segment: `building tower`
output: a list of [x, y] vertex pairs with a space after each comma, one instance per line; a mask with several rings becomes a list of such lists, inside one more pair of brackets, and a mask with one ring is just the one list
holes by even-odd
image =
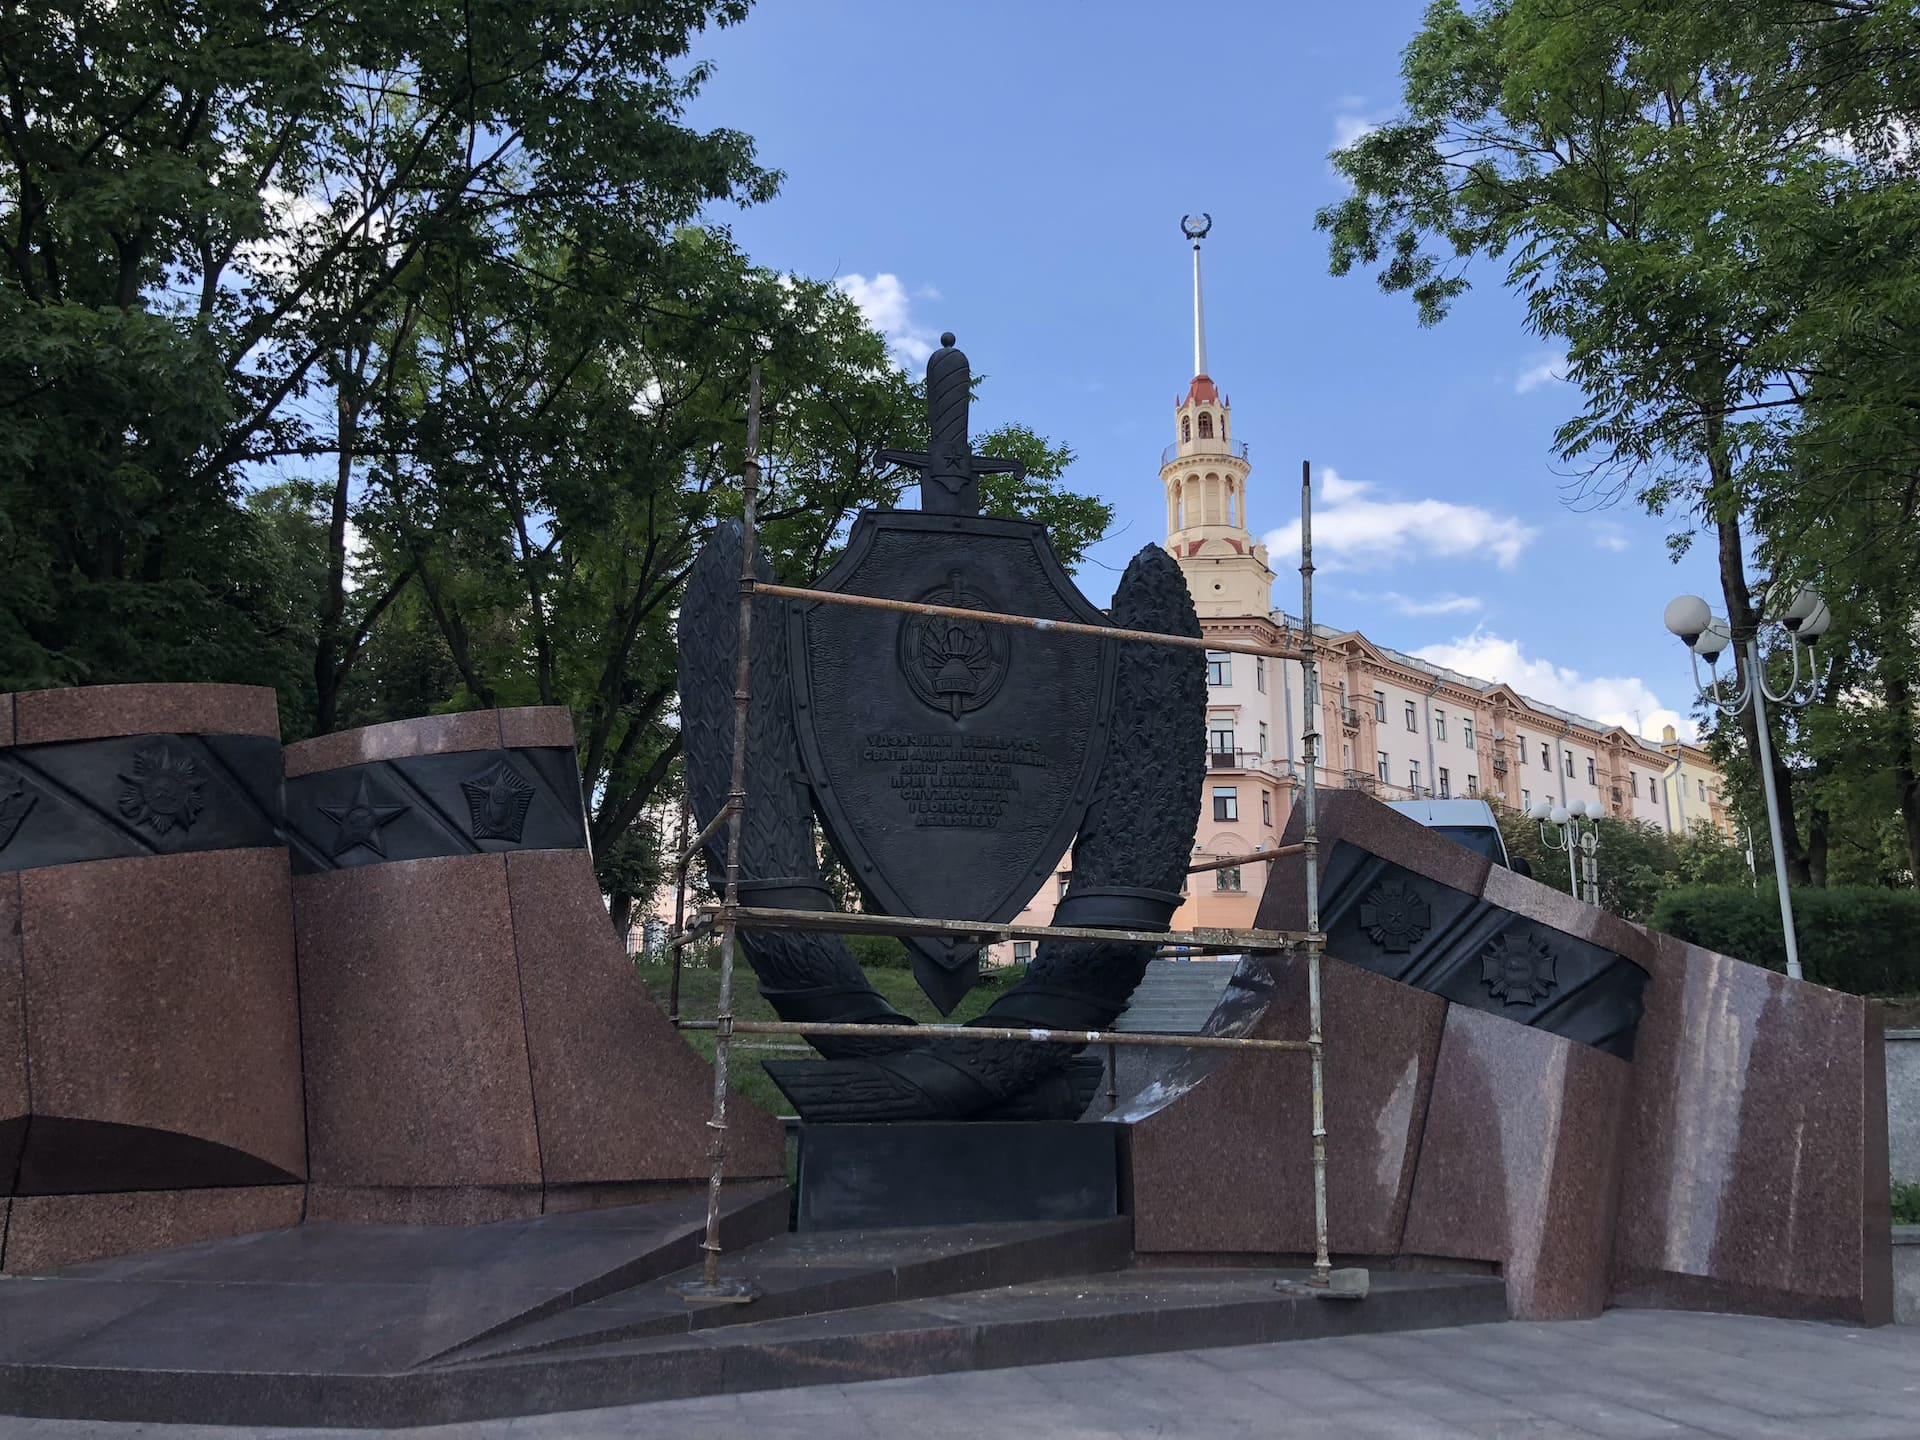
[[1192, 242], [1194, 373], [1186, 394], [1176, 401], [1174, 442], [1163, 451], [1161, 475], [1168, 502], [1168, 549], [1182, 567], [1201, 618], [1264, 616], [1269, 612], [1273, 577], [1265, 546], [1255, 542], [1247, 526], [1247, 482], [1251, 471], [1247, 445], [1232, 438], [1230, 405], [1208, 373], [1200, 247], [1211, 226], [1210, 214], [1182, 219], [1182, 233]]

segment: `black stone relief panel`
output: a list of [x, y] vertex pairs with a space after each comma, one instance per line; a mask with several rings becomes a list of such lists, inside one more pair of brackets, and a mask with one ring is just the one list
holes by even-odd
[[405, 860], [528, 849], [585, 848], [586, 837], [575, 751], [564, 746], [462, 752], [356, 765], [296, 778], [287, 782], [287, 825], [293, 872], [297, 874]]
[[282, 745], [272, 737], [162, 734], [62, 742], [0, 749], [0, 872], [106, 859], [276, 846], [283, 844]]
[[1465, 1005], [1584, 1043], [1630, 1060], [1648, 975], [1628, 958], [1404, 869], [1343, 841], [1334, 846], [1322, 871], [1321, 916], [1330, 956]]

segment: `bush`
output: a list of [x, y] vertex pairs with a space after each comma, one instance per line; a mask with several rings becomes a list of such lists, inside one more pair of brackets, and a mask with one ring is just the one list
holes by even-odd
[[858, 963], [864, 968], [908, 968], [911, 963], [911, 955], [907, 948], [898, 938], [878, 935], [849, 935], [842, 938]]
[[[1807, 979], [1830, 988], [1861, 995], [1920, 995], [1920, 892], [1862, 888], [1799, 888], [1792, 892], [1801, 961]], [[1669, 891], [1655, 902], [1650, 928], [1769, 969], [1784, 971], [1785, 957], [1777, 897], [1772, 888], [1699, 885]]]

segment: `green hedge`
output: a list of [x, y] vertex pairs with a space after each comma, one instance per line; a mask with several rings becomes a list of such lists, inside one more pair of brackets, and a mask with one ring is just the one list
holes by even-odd
[[[1866, 995], [1920, 995], [1920, 893], [1861, 887], [1794, 889], [1793, 901], [1802, 967], [1809, 981], [1850, 993]], [[1780, 972], [1786, 965], [1777, 895], [1770, 886], [1756, 891], [1748, 887], [1698, 885], [1671, 890], [1657, 899], [1649, 926], [1713, 950]]]

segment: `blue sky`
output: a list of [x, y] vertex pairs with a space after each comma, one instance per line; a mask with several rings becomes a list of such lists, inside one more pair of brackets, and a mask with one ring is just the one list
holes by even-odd
[[1604, 719], [1658, 729], [1691, 693], [1685, 654], [1660, 625], [1665, 600], [1683, 590], [1715, 594], [1712, 556], [1700, 546], [1676, 567], [1664, 541], [1674, 526], [1626, 504], [1587, 514], [1565, 505], [1551, 433], [1575, 408], [1575, 394], [1552, 374], [1557, 354], [1524, 331], [1521, 307], [1489, 268], [1442, 326], [1422, 331], [1405, 296], [1383, 296], [1368, 276], [1331, 277], [1313, 212], [1341, 194], [1326, 152], [1394, 111], [1400, 51], [1417, 26], [1421, 4], [1382, 0], [1344, 6], [980, 0], [967, 4], [765, 0], [745, 24], [698, 43], [717, 70], [691, 119], [746, 130], [787, 182], [772, 204], [718, 215], [759, 263], [843, 282], [916, 370], [941, 329], [953, 328], [983, 380], [974, 429], [1018, 418], [1077, 450], [1071, 482], [1114, 503], [1117, 524], [1078, 577], [1101, 604], [1132, 551], [1164, 536], [1165, 505], [1156, 465], [1191, 370], [1188, 251], [1177, 226], [1184, 211], [1214, 215], [1205, 255], [1210, 372], [1233, 402], [1235, 437], [1250, 442], [1252, 528], [1272, 537], [1277, 602], [1297, 612], [1297, 483], [1302, 458], [1316, 467], [1317, 612], [1325, 620]]

